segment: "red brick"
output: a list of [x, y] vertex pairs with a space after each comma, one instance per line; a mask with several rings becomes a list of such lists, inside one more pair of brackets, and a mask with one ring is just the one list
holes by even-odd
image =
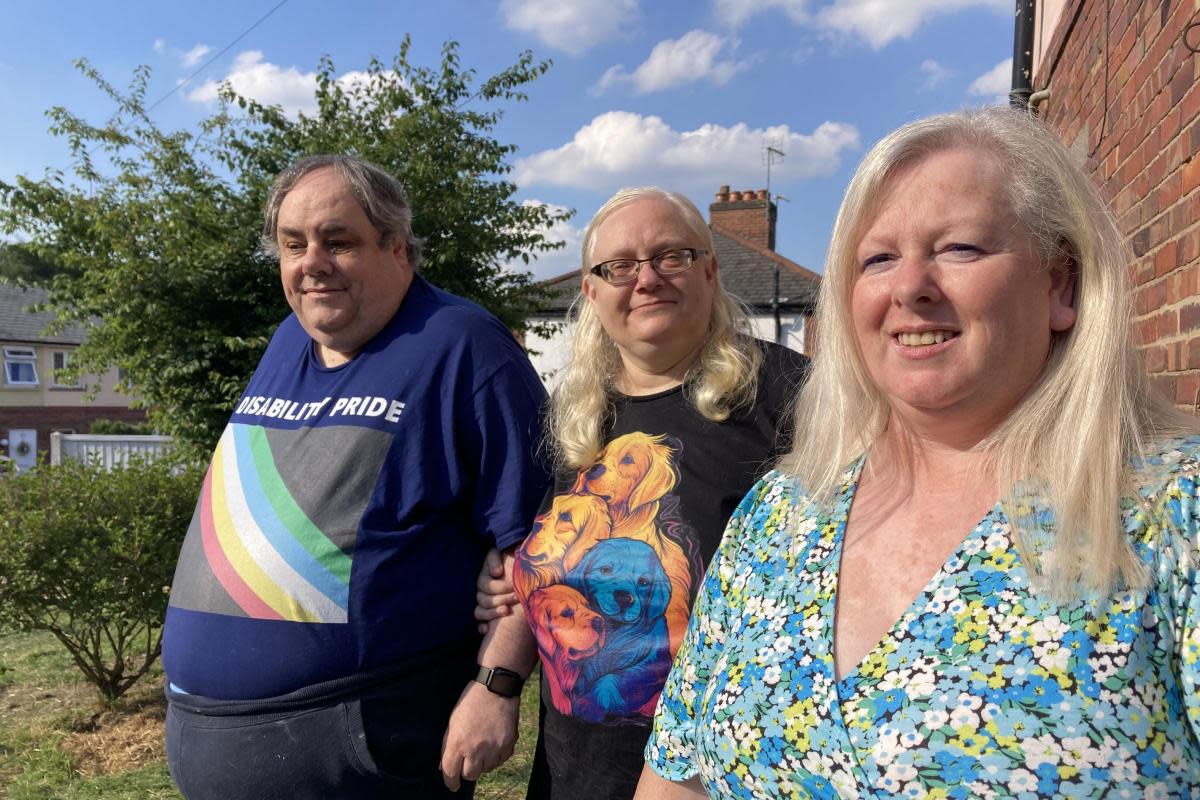
[[1155, 320], [1151, 318], [1139, 321], [1134, 324], [1135, 341], [1139, 346], [1144, 346], [1150, 344], [1156, 340], [1156, 333]]
[[1168, 344], [1164, 347], [1166, 358], [1166, 367], [1167, 371], [1174, 372], [1181, 370], [1184, 359], [1184, 343], [1177, 341]]
[[1153, 390], [1158, 392], [1163, 397], [1175, 403], [1175, 380], [1173, 377], [1164, 375], [1156, 375], [1151, 378], [1151, 385]]
[[1188, 195], [1200, 185], [1200, 158], [1194, 158], [1182, 166], [1182, 194]]
[[1187, 354], [1186, 369], [1200, 369], [1200, 336], [1189, 340], [1187, 347]]
[[[1170, 241], [1161, 247], [1155, 254], [1155, 272], [1156, 276], [1160, 277], [1165, 275], [1175, 268], [1177, 264], [1177, 241]], [[1163, 299], [1165, 302], [1165, 287], [1163, 293]]]
[[1158, 346], [1147, 347], [1144, 353], [1145, 366], [1148, 372], [1153, 373], [1163, 373], [1167, 368], [1167, 363], [1166, 348]]
[[1156, 311], [1165, 305], [1167, 298], [1167, 281], [1159, 281], [1158, 282], [1139, 288], [1135, 296], [1135, 314], [1141, 316]]
[[1162, 339], [1176, 335], [1179, 331], [1179, 316], [1177, 312], [1173, 310], [1168, 310], [1158, 315], [1156, 319], [1156, 339]]
[[1181, 123], [1186, 125], [1194, 119], [1200, 111], [1200, 83], [1195, 83], [1188, 91], [1185, 95], [1180, 105]]
[[[1178, 243], [1177, 259], [1180, 265], [1186, 265], [1195, 260], [1200, 253], [1200, 231], [1192, 231], [1181, 236]], [[1196, 293], [1196, 269], [1192, 268], [1181, 273], [1181, 279], [1183, 279], [1190, 274], [1191, 287], [1189, 292], [1181, 280], [1180, 293], [1181, 298]]]
[[[1183, 331], [1188, 331], [1200, 328], [1200, 305], [1196, 304], [1184, 306], [1179, 309], [1179, 328]], [[1149, 340], [1143, 340], [1148, 343]]]
[[1175, 403], [1184, 404], [1195, 407], [1200, 397], [1200, 375], [1191, 374], [1179, 375], [1176, 381]]

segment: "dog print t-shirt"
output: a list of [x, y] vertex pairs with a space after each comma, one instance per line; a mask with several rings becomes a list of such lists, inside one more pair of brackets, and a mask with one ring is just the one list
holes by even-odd
[[805, 357], [774, 344], [762, 343], [765, 355], [755, 402], [720, 424], [704, 419], [689, 402], [684, 386], [643, 397], [617, 396], [604, 447], [593, 466], [557, 475], [527, 539], [518, 550], [513, 573], [514, 586], [536, 638], [541, 662], [543, 724], [528, 795], [535, 798], [631, 798], [643, 765], [642, 752], [659, 695], [686, 629], [694, 596], [731, 513], [743, 495], [790, 444], [790, 436], [778, 432], [790, 426], [790, 409], [808, 365]]
[[312, 341], [293, 315], [280, 325], [216, 447], [176, 569], [164, 630], [163, 661], [169, 681], [180, 691], [222, 700], [263, 699], [368, 671], [404, 665], [409, 659], [448, 647], [469, 652], [477, 638], [473, 617], [474, 580], [488, 546], [509, 547], [524, 538], [549, 479], [534, 457], [544, 389], [512, 334], [480, 307], [438, 290], [417, 276], [394, 318], [352, 361], [328, 368], [314, 356]]

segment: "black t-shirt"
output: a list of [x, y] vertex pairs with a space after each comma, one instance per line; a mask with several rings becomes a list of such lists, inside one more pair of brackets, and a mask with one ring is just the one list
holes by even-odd
[[736, 504], [779, 455], [790, 449], [790, 410], [809, 363], [801, 354], [763, 341], [764, 360], [755, 401], [720, 424], [703, 418], [689, 401], [686, 386], [641, 397], [617, 396], [602, 452], [593, 466], [557, 475], [528, 538], [518, 551], [513, 581], [538, 644], [542, 673], [542, 724], [529, 791], [529, 798], [630, 798], [636, 787], [654, 708], [683, 635], [698, 586]]

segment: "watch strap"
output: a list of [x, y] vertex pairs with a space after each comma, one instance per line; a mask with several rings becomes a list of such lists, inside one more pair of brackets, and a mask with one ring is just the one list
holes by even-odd
[[515, 698], [520, 696], [525, 680], [517, 673], [502, 667], [490, 667], [480, 666], [474, 680], [483, 685], [491, 692], [500, 696], [508, 698]]

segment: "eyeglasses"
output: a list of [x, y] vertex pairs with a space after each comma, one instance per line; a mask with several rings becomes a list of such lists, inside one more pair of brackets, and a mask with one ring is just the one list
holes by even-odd
[[708, 255], [707, 249], [691, 248], [682, 248], [665, 251], [647, 259], [638, 259], [626, 258], [607, 260], [592, 267], [588, 272], [601, 278], [611, 285], [622, 285], [634, 282], [637, 278], [642, 264], [649, 263], [654, 271], [661, 276], [673, 275], [684, 272], [691, 268], [696, 258]]

